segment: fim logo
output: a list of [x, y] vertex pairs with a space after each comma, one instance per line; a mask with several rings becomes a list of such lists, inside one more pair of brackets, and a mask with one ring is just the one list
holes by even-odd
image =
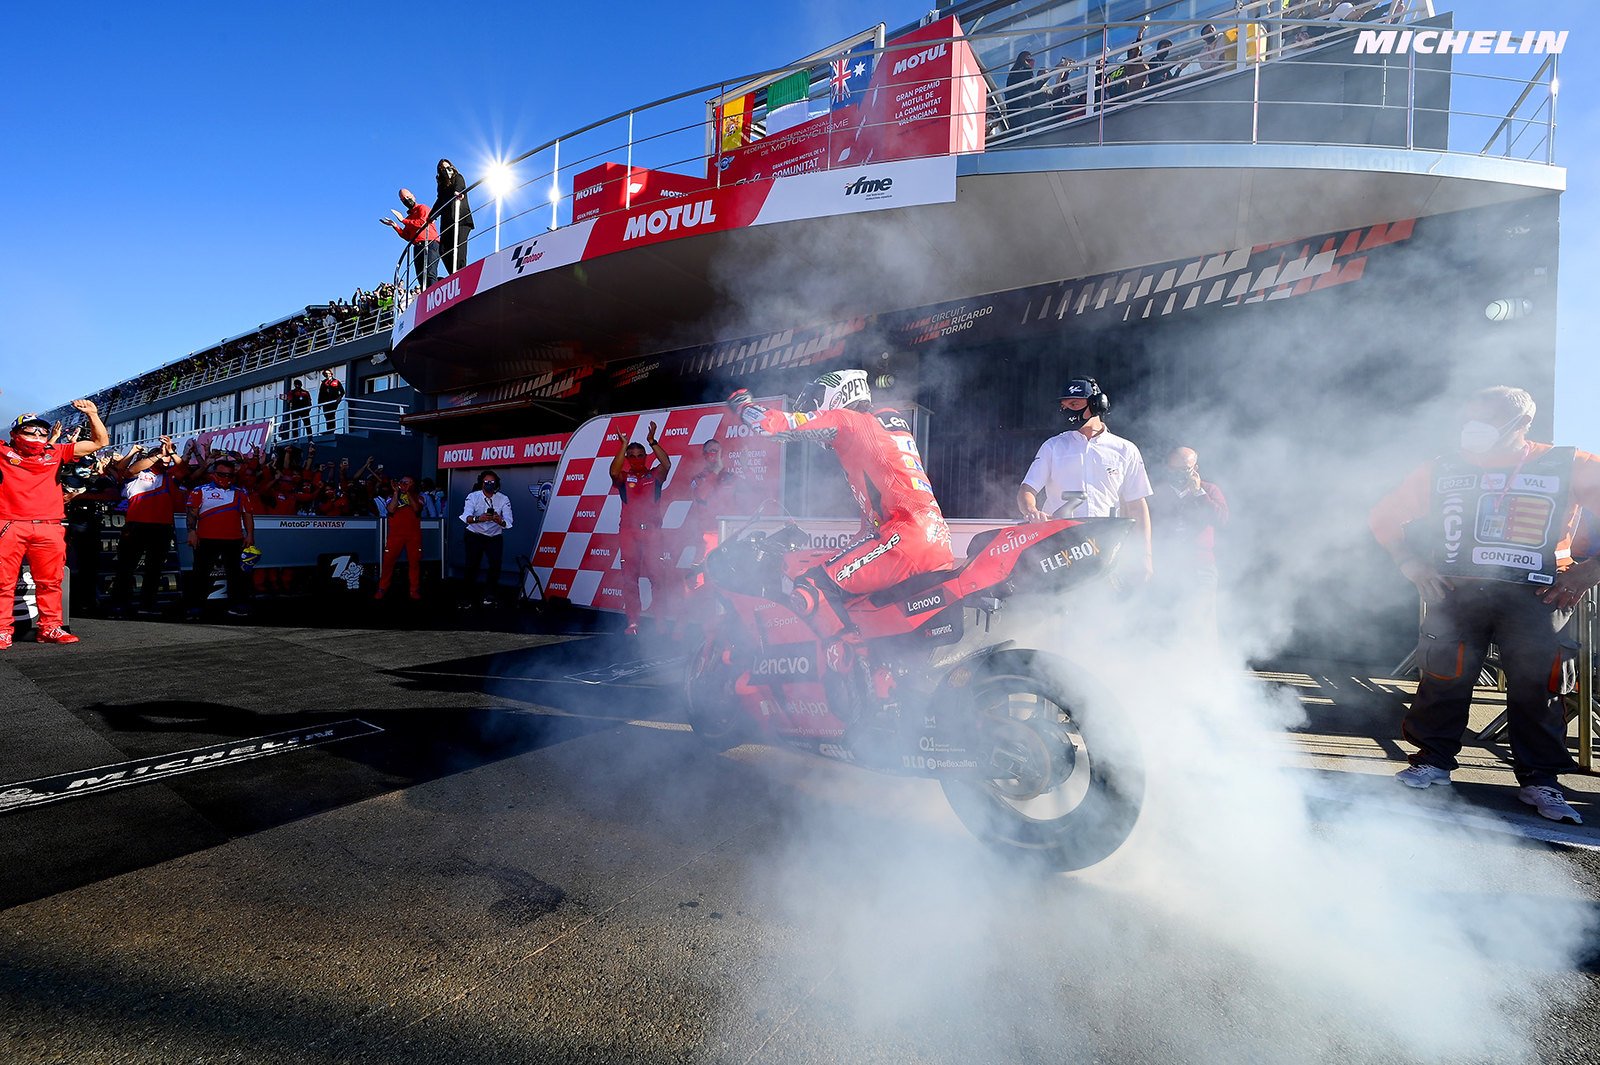
[[349, 590], [358, 590], [365, 568], [357, 561], [355, 556], [347, 555], [339, 555], [332, 560], [330, 577], [337, 581], [343, 581]]

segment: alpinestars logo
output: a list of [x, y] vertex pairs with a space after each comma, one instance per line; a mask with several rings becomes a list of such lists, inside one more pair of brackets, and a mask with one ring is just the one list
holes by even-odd
[[899, 545], [901, 537], [896, 533], [863, 556], [840, 569], [834, 576], [835, 582], [843, 582], [866, 565], [874, 561], [890, 550]]

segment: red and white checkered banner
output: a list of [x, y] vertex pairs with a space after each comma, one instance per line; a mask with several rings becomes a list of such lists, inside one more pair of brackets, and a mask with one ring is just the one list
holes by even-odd
[[[621, 612], [620, 529], [621, 500], [611, 483], [609, 468], [617, 449], [616, 433], [626, 433], [630, 440], [644, 444], [649, 422], [656, 422], [658, 440], [673, 462], [662, 494], [662, 544], [682, 570], [697, 563], [703, 522], [691, 513], [690, 481], [703, 469], [702, 444], [714, 438], [722, 443], [723, 467], [733, 471], [736, 490], [722, 495], [753, 510], [764, 499], [781, 497], [784, 446], [776, 440], [756, 434], [719, 403], [603, 416], [584, 423], [570, 436], [557, 470], [556, 485], [532, 561], [547, 597], [563, 597], [580, 606]], [[764, 405], [781, 409], [787, 405], [784, 396], [759, 400]], [[647, 609], [652, 596], [645, 594], [642, 600]]]

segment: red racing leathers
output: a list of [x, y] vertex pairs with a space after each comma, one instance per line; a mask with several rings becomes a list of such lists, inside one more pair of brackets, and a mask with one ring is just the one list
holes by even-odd
[[[861, 595], [892, 586], [916, 574], [953, 568], [954, 562], [949, 529], [927, 478], [908, 420], [889, 407], [870, 412], [843, 408], [808, 414], [782, 412], [748, 404], [741, 411], [741, 418], [759, 432], [785, 439], [810, 440], [835, 451], [862, 512], [861, 540], [810, 573], [821, 573], [848, 596]], [[826, 584], [817, 584], [822, 593], [830, 592]]]

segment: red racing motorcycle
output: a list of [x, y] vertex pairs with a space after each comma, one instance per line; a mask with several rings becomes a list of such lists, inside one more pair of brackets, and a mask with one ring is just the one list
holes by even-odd
[[853, 630], [825, 642], [786, 603], [791, 579], [837, 552], [803, 548], [808, 536], [792, 524], [775, 533], [739, 536], [709, 554], [702, 565], [708, 591], [716, 596], [718, 617], [703, 646], [689, 658], [686, 681], [688, 720], [698, 735], [721, 750], [747, 742], [780, 744], [881, 772], [938, 779], [958, 819], [989, 847], [1058, 870], [1082, 869], [1103, 859], [1123, 843], [1137, 819], [1143, 794], [1143, 774], [1136, 741], [1113, 699], [1063, 657], [1001, 638], [1011, 615], [1027, 615], [1029, 606], [1060, 613], [1068, 592], [1106, 575], [1133, 521], [1107, 518], [1051, 521], [1008, 527], [975, 537], [958, 569], [918, 575], [892, 588], [852, 599], [844, 607]]

